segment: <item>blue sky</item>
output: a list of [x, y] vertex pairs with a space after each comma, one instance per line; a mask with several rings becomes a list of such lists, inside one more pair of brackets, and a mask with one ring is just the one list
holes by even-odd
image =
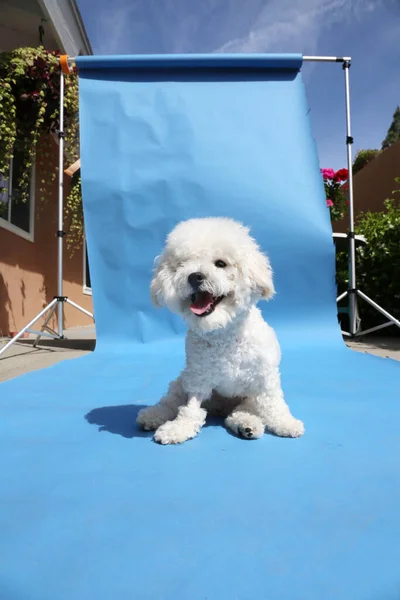
[[[354, 141], [353, 154], [360, 148], [379, 148], [391, 122], [393, 113], [400, 100], [400, 0], [113, 0], [77, 0], [95, 54], [178, 53], [209, 52], [299, 52], [305, 55], [348, 55], [352, 56], [351, 79], [352, 123]], [[346, 166], [344, 94], [343, 71], [338, 64], [304, 64], [303, 73], [311, 114], [311, 121], [322, 167], [337, 169]]]

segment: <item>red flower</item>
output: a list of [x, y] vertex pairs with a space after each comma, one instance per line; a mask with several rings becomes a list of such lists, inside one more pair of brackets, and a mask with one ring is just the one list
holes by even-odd
[[348, 170], [344, 168], [342, 169], [341, 169], [336, 172], [334, 177], [335, 181], [347, 181], [348, 177]]

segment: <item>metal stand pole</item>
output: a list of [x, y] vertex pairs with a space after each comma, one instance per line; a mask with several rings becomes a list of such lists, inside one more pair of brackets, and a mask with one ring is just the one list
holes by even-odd
[[[64, 159], [64, 75], [61, 70], [60, 77], [60, 98], [59, 121], [59, 130], [58, 134], [59, 142], [59, 159], [58, 194], [58, 224], [57, 237], [58, 253], [57, 288], [58, 304], [57, 308], [58, 322], [58, 336], [61, 340], [64, 337], [63, 332], [63, 300], [61, 300], [63, 297], [63, 237], [65, 233], [63, 230], [63, 215], [64, 173], [63, 174]], [[35, 339], [35, 343], [39, 340], [40, 336]]]
[[[32, 347], [36, 347], [41, 337], [48, 337], [54, 339], [65, 339], [63, 325], [63, 317], [64, 303], [67, 303], [88, 316], [94, 319], [93, 314], [63, 295], [63, 238], [65, 234], [63, 230], [63, 182], [64, 174], [63, 170], [64, 160], [64, 75], [62, 71], [60, 73], [60, 89], [59, 130], [58, 134], [59, 142], [59, 166], [58, 189], [58, 219], [57, 242], [57, 296], [39, 313], [13, 338], [0, 350], [0, 356], [26, 332], [37, 334]], [[58, 331], [56, 332], [47, 325], [57, 309]], [[49, 312], [39, 332], [29, 328], [48, 312]]]
[[[400, 321], [398, 320], [372, 300], [357, 287], [356, 276], [356, 247], [355, 243], [354, 218], [353, 176], [352, 169], [352, 154], [351, 147], [353, 140], [351, 133], [350, 98], [350, 92], [349, 69], [351, 64], [350, 59], [343, 59], [343, 67], [345, 78], [346, 123], [346, 131], [347, 159], [349, 179], [349, 231], [348, 235], [349, 247], [349, 279], [348, 290], [339, 296], [336, 301], [339, 301], [348, 295], [349, 301], [349, 326], [350, 332], [341, 332], [345, 335], [355, 337], [367, 334], [381, 329], [394, 324], [400, 328]], [[361, 298], [368, 303], [376, 310], [385, 316], [389, 321], [364, 331], [359, 330], [360, 322], [358, 308], [357, 297]]]
[[357, 307], [356, 286], [356, 262], [355, 257], [356, 253], [354, 223], [354, 208], [353, 185], [352, 162], [352, 148], [353, 138], [351, 134], [350, 92], [349, 77], [350, 60], [343, 61], [343, 67], [345, 78], [345, 96], [346, 118], [346, 141], [349, 190], [349, 231], [348, 235], [349, 247], [349, 280], [347, 293], [343, 297], [348, 296], [349, 300], [349, 327], [351, 336], [356, 334], [359, 324]]

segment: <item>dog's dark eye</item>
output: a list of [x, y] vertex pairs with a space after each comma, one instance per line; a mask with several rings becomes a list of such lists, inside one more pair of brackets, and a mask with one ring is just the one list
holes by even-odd
[[227, 266], [225, 262], [221, 260], [218, 260], [215, 262], [215, 266], [219, 268], [225, 268]]

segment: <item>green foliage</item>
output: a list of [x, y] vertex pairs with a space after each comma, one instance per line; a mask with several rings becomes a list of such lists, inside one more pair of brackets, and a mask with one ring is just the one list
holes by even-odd
[[367, 164], [377, 156], [381, 152], [377, 149], [366, 149], [364, 150], [359, 150], [356, 155], [354, 160], [352, 170], [354, 174], [358, 172]]
[[[43, 47], [37, 48], [21, 48], [8, 52], [0, 53], [0, 172], [7, 178], [11, 159], [17, 150], [23, 155], [23, 166], [18, 184], [19, 197], [25, 201], [28, 196], [30, 170], [40, 137], [57, 131], [59, 124], [60, 70], [58, 57], [59, 53], [46, 51]], [[77, 142], [78, 138], [78, 100], [77, 77], [73, 74], [65, 80], [65, 97], [64, 101], [65, 117], [65, 150], [77, 158], [78, 152]], [[49, 147], [45, 147], [38, 157], [40, 163], [49, 171], [46, 183], [54, 178], [54, 171], [49, 164]]]
[[[366, 212], [359, 216], [355, 232], [365, 236], [367, 244], [357, 248], [356, 259], [357, 284], [360, 289], [376, 302], [400, 320], [400, 195], [400, 189], [393, 190], [393, 197], [384, 201], [385, 210], [378, 212]], [[363, 330], [383, 323], [385, 318], [366, 303], [360, 299], [360, 310]], [[337, 254], [336, 271], [339, 294], [348, 287], [347, 252], [342, 252]], [[400, 178], [396, 178], [396, 183], [400, 188]]]
[[[44, 47], [33, 48], [25, 47], [8, 52], [0, 53], [0, 173], [4, 179], [8, 179], [10, 162], [16, 151], [22, 160], [17, 186], [19, 200], [26, 201], [29, 195], [30, 174], [33, 161], [36, 155], [37, 170], [41, 172], [40, 190], [42, 200], [48, 195], [50, 186], [57, 176], [57, 169], [51, 159], [52, 148], [50, 134], [58, 132], [59, 127], [60, 77], [59, 52], [48, 52]], [[70, 162], [74, 162], [79, 156], [78, 85], [76, 71], [64, 78], [64, 148]], [[77, 214], [71, 215], [71, 220], [74, 242], [79, 242], [77, 221], [83, 214], [77, 194], [81, 187], [74, 183], [69, 202], [70, 211], [75, 210]]]
[[71, 257], [77, 249], [80, 248], [83, 242], [83, 214], [82, 199], [81, 182], [80, 169], [72, 175], [71, 187], [65, 203], [66, 220], [69, 221], [68, 234], [66, 241]]
[[382, 143], [382, 149], [385, 149], [389, 147], [400, 139], [400, 108], [398, 105], [393, 115], [393, 119], [386, 136]]

